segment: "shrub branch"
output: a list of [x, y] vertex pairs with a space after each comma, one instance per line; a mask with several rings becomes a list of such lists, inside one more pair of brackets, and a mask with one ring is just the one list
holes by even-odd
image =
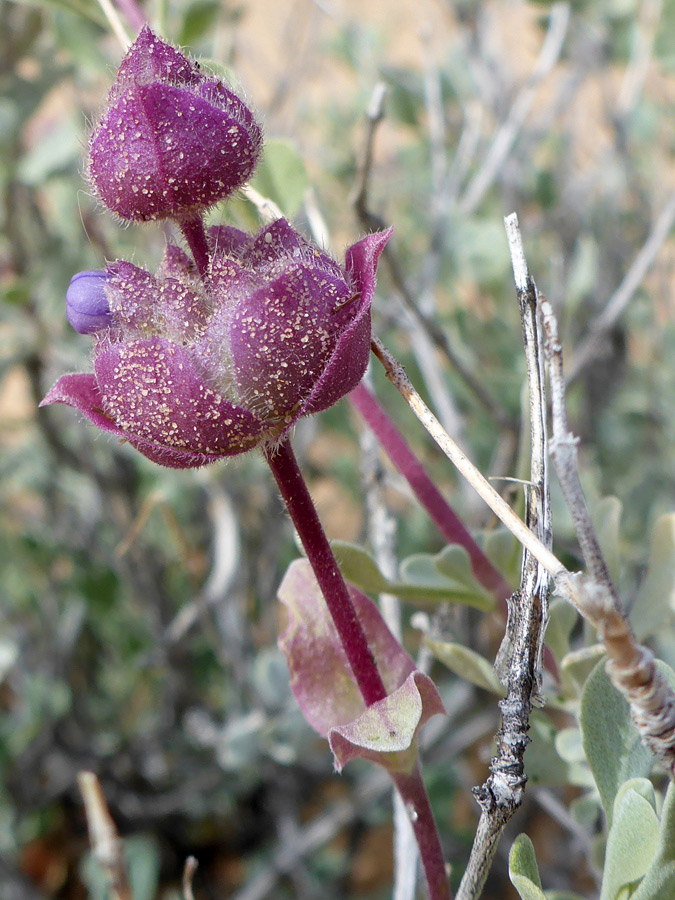
[[[524, 754], [529, 741], [530, 715], [533, 704], [540, 705], [541, 665], [543, 638], [548, 615], [550, 576], [529, 549], [523, 552], [520, 587], [509, 599], [507, 626], [495, 667], [498, 675], [507, 688], [507, 696], [500, 702], [501, 724], [496, 736], [497, 752], [490, 765], [490, 776], [484, 784], [473, 792], [481, 808], [481, 816], [468, 863], [457, 896], [457, 900], [474, 900], [480, 896], [503, 830], [521, 804], [527, 778], [524, 767]], [[544, 363], [537, 292], [527, 270], [516, 218], [514, 214], [506, 220], [521, 318], [529, 386], [530, 482], [526, 488], [526, 524], [546, 547], [550, 548], [552, 536], [548, 465]]]
[[675, 779], [675, 694], [663, 674], [657, 667], [653, 652], [639, 643], [624, 612], [597, 539], [580, 482], [577, 460], [577, 439], [569, 430], [566, 409], [562, 348], [558, 335], [557, 322], [550, 304], [544, 300], [542, 307], [552, 406], [552, 429], [551, 452], [561, 489], [571, 513], [580, 547], [592, 579], [571, 575], [557, 585], [558, 592], [569, 599], [593, 625], [604, 645], [608, 656], [607, 671], [612, 683], [628, 700], [632, 716], [643, 742], [667, 767]]
[[[545, 348], [553, 402], [553, 438], [551, 452], [566, 500], [571, 509], [579, 540], [590, 574], [574, 574], [568, 571], [547, 546], [515, 513], [447, 433], [413, 387], [403, 367], [375, 336], [372, 341], [372, 350], [384, 367], [385, 373], [434, 440], [495, 514], [553, 579], [555, 592], [572, 604], [594, 626], [608, 654], [608, 672], [614, 685], [629, 702], [632, 715], [643, 741], [662, 761], [675, 780], [675, 693], [656, 665], [653, 654], [638, 642], [620, 604], [594, 533], [579, 481], [576, 463], [576, 438], [568, 431], [564, 403], [564, 381], [562, 375], [562, 355], [551, 305], [542, 304], [544, 314]], [[524, 254], [519, 262], [514, 261], [514, 272], [524, 264]], [[486, 831], [485, 842], [493, 839]]]

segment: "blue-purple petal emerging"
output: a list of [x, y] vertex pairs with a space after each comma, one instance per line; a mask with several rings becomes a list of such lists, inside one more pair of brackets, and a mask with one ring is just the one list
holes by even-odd
[[69, 322], [76, 332], [83, 334], [91, 334], [106, 328], [110, 325], [112, 316], [106, 292], [106, 272], [99, 270], [91, 270], [78, 273], [72, 278], [66, 293], [66, 315]]

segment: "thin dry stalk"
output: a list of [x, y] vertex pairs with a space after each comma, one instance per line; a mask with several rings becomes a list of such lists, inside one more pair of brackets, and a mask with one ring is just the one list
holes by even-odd
[[124, 25], [118, 13], [113, 4], [108, 0], [97, 0], [105, 16], [109, 23], [111, 29], [117, 38], [125, 53], [131, 43]]
[[386, 376], [399, 392], [423, 426], [445, 454], [488, 506], [524, 547], [528, 549], [550, 575], [555, 576], [566, 572], [565, 567], [545, 545], [534, 534], [485, 478], [452, 438], [446, 432], [436, 417], [424, 402], [409, 380], [404, 368], [384, 346], [378, 337], [373, 336], [371, 347], [373, 352], [383, 365]]
[[118, 834], [116, 826], [109, 812], [99, 780], [93, 772], [83, 771], [78, 774], [78, 785], [84, 802], [91, 848], [94, 856], [104, 870], [108, 879], [112, 900], [133, 900], [124, 859], [123, 846]]
[[247, 183], [241, 190], [242, 194], [255, 206], [262, 221], [266, 223], [271, 223], [283, 217], [283, 213], [275, 202], [259, 193], [257, 190]]

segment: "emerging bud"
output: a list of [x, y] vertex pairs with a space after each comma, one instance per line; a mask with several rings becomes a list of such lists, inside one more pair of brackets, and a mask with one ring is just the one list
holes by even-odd
[[82, 334], [92, 334], [109, 326], [112, 316], [105, 290], [107, 274], [100, 270], [92, 270], [78, 273], [72, 278], [66, 294], [66, 316], [73, 329]]
[[374, 292], [377, 260], [391, 232], [370, 235], [348, 249], [343, 268], [295, 231], [282, 219], [251, 236], [229, 226], [211, 229], [212, 255], [210, 273], [202, 280], [197, 278], [183, 253], [171, 246], [156, 276], [127, 262], [119, 261], [108, 266], [104, 283], [113, 326], [100, 334], [94, 356], [94, 375], [65, 375], [49, 393], [42, 404], [62, 402], [75, 407], [98, 426], [128, 440], [151, 460], [172, 467], [195, 467], [278, 440], [298, 418], [327, 408], [359, 384], [368, 362], [371, 336], [370, 306]]
[[103, 204], [123, 219], [137, 221], [171, 218], [183, 220], [227, 197], [247, 180], [255, 167], [262, 144], [262, 133], [246, 105], [219, 80], [204, 75], [198, 66], [145, 27], [127, 53], [121, 64], [105, 110], [90, 138], [89, 179]]

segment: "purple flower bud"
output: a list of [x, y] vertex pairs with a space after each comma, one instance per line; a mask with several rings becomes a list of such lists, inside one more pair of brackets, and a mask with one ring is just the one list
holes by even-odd
[[206, 279], [197, 278], [186, 256], [170, 246], [156, 276], [123, 260], [108, 266], [105, 284], [113, 325], [101, 338], [94, 353], [94, 375], [65, 375], [48, 394], [42, 404], [61, 402], [76, 408], [98, 426], [125, 439], [153, 461], [171, 467], [196, 467], [276, 441], [298, 418], [329, 407], [359, 384], [367, 365], [371, 336], [370, 306], [374, 292], [377, 262], [391, 232], [370, 235], [348, 249], [343, 268], [295, 231], [282, 219], [251, 236], [229, 226], [210, 229], [211, 267]]
[[107, 277], [106, 272], [99, 270], [92, 270], [78, 273], [72, 278], [66, 294], [66, 312], [67, 318], [74, 330], [82, 334], [92, 334], [109, 326], [112, 316], [105, 290]]
[[187, 219], [228, 196], [249, 178], [260, 154], [263, 134], [246, 105], [221, 82], [207, 76], [179, 51], [162, 41], [147, 26], [141, 32], [122, 62], [107, 105], [90, 138], [88, 174], [94, 189], [103, 204], [123, 219], [141, 221], [170, 218]]

